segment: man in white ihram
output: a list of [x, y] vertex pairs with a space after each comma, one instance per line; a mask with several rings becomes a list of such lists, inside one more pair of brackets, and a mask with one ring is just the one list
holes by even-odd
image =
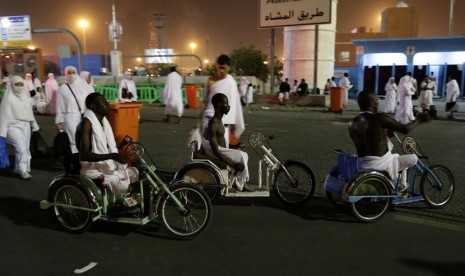
[[[228, 72], [230, 68], [230, 58], [226, 55], [221, 55], [217, 58], [216, 69], [216, 75], [209, 78], [206, 84], [206, 94], [204, 98], [205, 103], [200, 115], [200, 118], [202, 126], [201, 133], [203, 133], [204, 128], [208, 125], [208, 121], [212, 118], [215, 111], [211, 102], [212, 98], [215, 94], [221, 93], [227, 96], [229, 104], [231, 108], [228, 114], [224, 116], [222, 120], [225, 126], [226, 149], [230, 146], [237, 146], [236, 142], [238, 143], [240, 135], [242, 134], [245, 129], [241, 103], [240, 102], [240, 97], [236, 81], [234, 79]], [[230, 138], [232, 138], [238, 141], [230, 141]]]
[[177, 124], [181, 123], [181, 118], [183, 114], [184, 108], [182, 96], [182, 78], [176, 70], [176, 66], [172, 66], [168, 75], [166, 79], [165, 85], [162, 96], [163, 96], [164, 103], [166, 107], [165, 111], [166, 117], [165, 122], [169, 122], [170, 116], [177, 117]]
[[344, 93], [343, 106], [346, 107], [348, 102], [348, 95], [349, 91], [353, 86], [350, 82], [349, 76], [348, 73], [344, 73], [344, 75], [339, 82], [339, 86], [343, 88], [344, 89]]

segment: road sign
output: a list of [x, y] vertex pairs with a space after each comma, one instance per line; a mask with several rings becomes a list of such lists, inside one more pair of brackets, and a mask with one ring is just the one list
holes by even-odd
[[331, 23], [331, 4], [332, 0], [260, 0], [259, 5], [259, 28], [268, 28], [288, 26], [299, 25], [314, 25]]
[[4, 48], [25, 47], [32, 45], [31, 33], [31, 29], [30, 18], [27, 14], [23, 16], [10, 16], [0, 17], [0, 46]]

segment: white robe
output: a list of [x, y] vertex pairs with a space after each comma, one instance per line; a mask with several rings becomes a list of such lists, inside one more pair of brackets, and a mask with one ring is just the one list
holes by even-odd
[[[103, 185], [108, 187], [112, 193], [120, 195], [127, 193], [129, 184], [138, 181], [138, 171], [134, 168], [128, 168], [126, 164], [122, 164], [111, 159], [97, 162], [93, 162], [81, 161], [81, 169], [80, 173], [87, 176], [92, 179], [103, 179]], [[93, 153], [102, 154], [117, 153], [118, 151], [113, 133], [110, 125], [107, 119], [104, 117], [102, 125], [92, 110], [86, 110], [84, 117], [90, 120], [92, 126], [91, 145]]]
[[[137, 93], [135, 82], [131, 79], [123, 78], [120, 83], [119, 85], [118, 96], [118, 101], [121, 102], [133, 102], [137, 101], [138, 98]], [[128, 89], [127, 91], [132, 93], [133, 94], [133, 98], [129, 99], [123, 99], [122, 94], [122, 88], [126, 88]]]
[[[211, 102], [212, 97], [216, 94], [220, 93], [224, 94], [228, 97], [228, 101], [230, 106], [230, 110], [228, 114], [223, 116], [223, 124], [228, 125], [235, 125], [235, 133], [238, 137], [244, 132], [245, 128], [242, 110], [242, 106], [240, 101], [240, 97], [236, 81], [234, 79], [229, 73], [224, 79], [219, 80], [215, 82], [209, 87], [208, 96], [206, 107], [203, 113], [202, 124], [202, 134], [203, 130], [208, 124], [209, 119], [213, 116], [214, 112], [214, 108]], [[229, 128], [225, 128], [225, 137], [227, 145], [229, 145]]]
[[253, 103], [253, 96], [254, 90], [253, 86], [249, 86], [247, 90], [247, 92], [245, 98], [245, 103], [248, 105], [252, 103]]
[[344, 90], [344, 96], [343, 103], [344, 107], [347, 106], [348, 100], [348, 95], [349, 91], [352, 87], [353, 85], [350, 84], [350, 82], [349, 78], [344, 76], [344, 78], [343, 76], [339, 82], [339, 86], [343, 88]]
[[83, 85], [87, 91], [88, 94], [95, 92], [93, 79], [91, 75], [91, 82], [89, 83], [88, 84], [87, 79], [91, 73], [87, 71], [81, 71], [80, 76], [81, 80], [82, 80], [84, 85]]
[[386, 95], [384, 102], [384, 105], [383, 112], [388, 113], [394, 113], [396, 109], [397, 103], [397, 84], [388, 82], [385, 87]]
[[166, 115], [170, 115], [180, 117], [183, 115], [184, 108], [182, 96], [182, 77], [176, 72], [171, 72], [167, 77], [164, 89], [162, 94], [164, 103], [166, 105], [165, 112]]
[[413, 105], [411, 97], [415, 92], [415, 88], [412, 83], [409, 76], [405, 76], [400, 79], [398, 89], [399, 105], [396, 110], [395, 117], [401, 124], [407, 124], [411, 121], [415, 120], [413, 113]]
[[[392, 142], [388, 140], [388, 151], [382, 156], [366, 156], [358, 158], [358, 164], [359, 168], [364, 169], [370, 169], [374, 170], [387, 172], [391, 179], [394, 180], [398, 179], [399, 172], [402, 172], [401, 179], [401, 183], [405, 185], [407, 184], [406, 174], [405, 170], [410, 167], [414, 166], [418, 160], [416, 155], [412, 154], [408, 154], [400, 156], [399, 154], [393, 154], [391, 151], [393, 147]], [[395, 188], [394, 184], [391, 188]]]
[[419, 100], [420, 105], [425, 105], [428, 109], [431, 105], [435, 104], [433, 102], [433, 94], [436, 86], [435, 81], [432, 81], [432, 80], [427, 83], [426, 82], [422, 82], [421, 86], [421, 90]]
[[458, 97], [460, 92], [458, 84], [456, 80], [454, 79], [453, 79], [447, 83], [446, 88], [446, 102], [455, 102], [457, 97]]
[[[249, 180], [248, 163], [248, 154], [240, 150], [230, 149], [222, 147], [218, 147], [219, 151], [234, 162], [241, 162], [244, 166], [244, 170], [240, 172], [233, 172], [233, 175], [236, 175], [236, 185], [238, 190], [242, 191], [245, 183]], [[203, 138], [202, 142], [202, 146], [206, 152], [208, 156], [214, 156], [213, 152], [210, 145], [209, 141]]]
[[81, 79], [77, 78], [70, 86], [76, 97], [75, 99], [68, 86], [66, 83], [61, 85], [58, 92], [56, 106], [56, 110], [55, 123], [57, 124], [61, 123], [64, 130], [68, 135], [70, 143], [72, 153], [77, 153], [78, 151], [76, 146], [75, 137], [76, 128], [80, 121], [82, 116], [86, 109], [85, 102], [88, 92], [85, 87]]
[[18, 76], [12, 76], [11, 80], [8, 84], [4, 95], [0, 105], [0, 136], [5, 137], [7, 143], [13, 146], [15, 150], [15, 167], [14, 169], [20, 173], [29, 172], [31, 171], [30, 162], [31, 157], [30, 150], [31, 127], [33, 132], [40, 129], [33, 114], [30, 98], [29, 91], [24, 89], [23, 93], [15, 92], [13, 84], [19, 82], [23, 82], [22, 78]]
[[57, 82], [54, 77], [54, 76], [49, 74], [49, 78], [47, 80], [45, 84], [45, 92], [48, 104], [49, 104], [48, 108], [50, 113], [54, 115], [55, 113], [57, 97], [59, 87]]

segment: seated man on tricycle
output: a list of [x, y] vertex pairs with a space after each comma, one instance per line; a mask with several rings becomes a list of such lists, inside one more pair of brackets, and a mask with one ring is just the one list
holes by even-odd
[[354, 118], [349, 123], [349, 134], [356, 148], [358, 156], [358, 164], [360, 169], [369, 169], [386, 172], [392, 180], [397, 179], [399, 172], [402, 172], [401, 176], [400, 191], [405, 191], [408, 187], [405, 170], [410, 167], [414, 166], [417, 162], [417, 156], [414, 154], [399, 155], [391, 152], [393, 145], [389, 139], [396, 132], [407, 134], [422, 123], [426, 122], [430, 119], [427, 113], [420, 113], [414, 121], [406, 125], [401, 124], [386, 114], [384, 113], [377, 113], [378, 107], [378, 99], [374, 92], [364, 90], [359, 93], [357, 100], [361, 113]]
[[109, 114], [109, 105], [105, 98], [100, 93], [90, 93], [87, 97], [85, 102], [87, 109], [81, 122], [76, 132], [76, 139], [79, 149], [81, 169], [79, 173], [93, 179], [100, 179], [102, 185], [108, 187], [113, 194], [122, 195], [130, 192], [130, 184], [138, 181], [139, 175], [138, 170], [133, 167], [128, 167], [124, 156], [118, 152], [112, 129], [108, 121], [105, 116]]
[[209, 120], [208, 125], [204, 132], [204, 136], [202, 140], [202, 147], [208, 155], [213, 156], [226, 163], [229, 167], [233, 169], [233, 173], [236, 174], [236, 188], [240, 191], [244, 190], [251, 191], [251, 189], [245, 185], [249, 178], [247, 163], [248, 163], [248, 154], [239, 150], [226, 148], [226, 141], [224, 136], [225, 130], [222, 120], [223, 115], [228, 113], [230, 108], [229, 106], [228, 99], [225, 94], [217, 93], [212, 98], [212, 104], [215, 110], [213, 117]]

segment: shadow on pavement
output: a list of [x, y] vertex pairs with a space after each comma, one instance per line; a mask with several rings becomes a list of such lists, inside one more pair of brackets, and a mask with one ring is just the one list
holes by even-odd
[[422, 271], [426, 274], [432, 273], [439, 276], [454, 275], [461, 275], [465, 270], [465, 263], [455, 262], [444, 262], [436, 261], [436, 262], [431, 259], [425, 260], [427, 259], [409, 258], [403, 258], [399, 260], [407, 266], [418, 268], [418, 270]]

